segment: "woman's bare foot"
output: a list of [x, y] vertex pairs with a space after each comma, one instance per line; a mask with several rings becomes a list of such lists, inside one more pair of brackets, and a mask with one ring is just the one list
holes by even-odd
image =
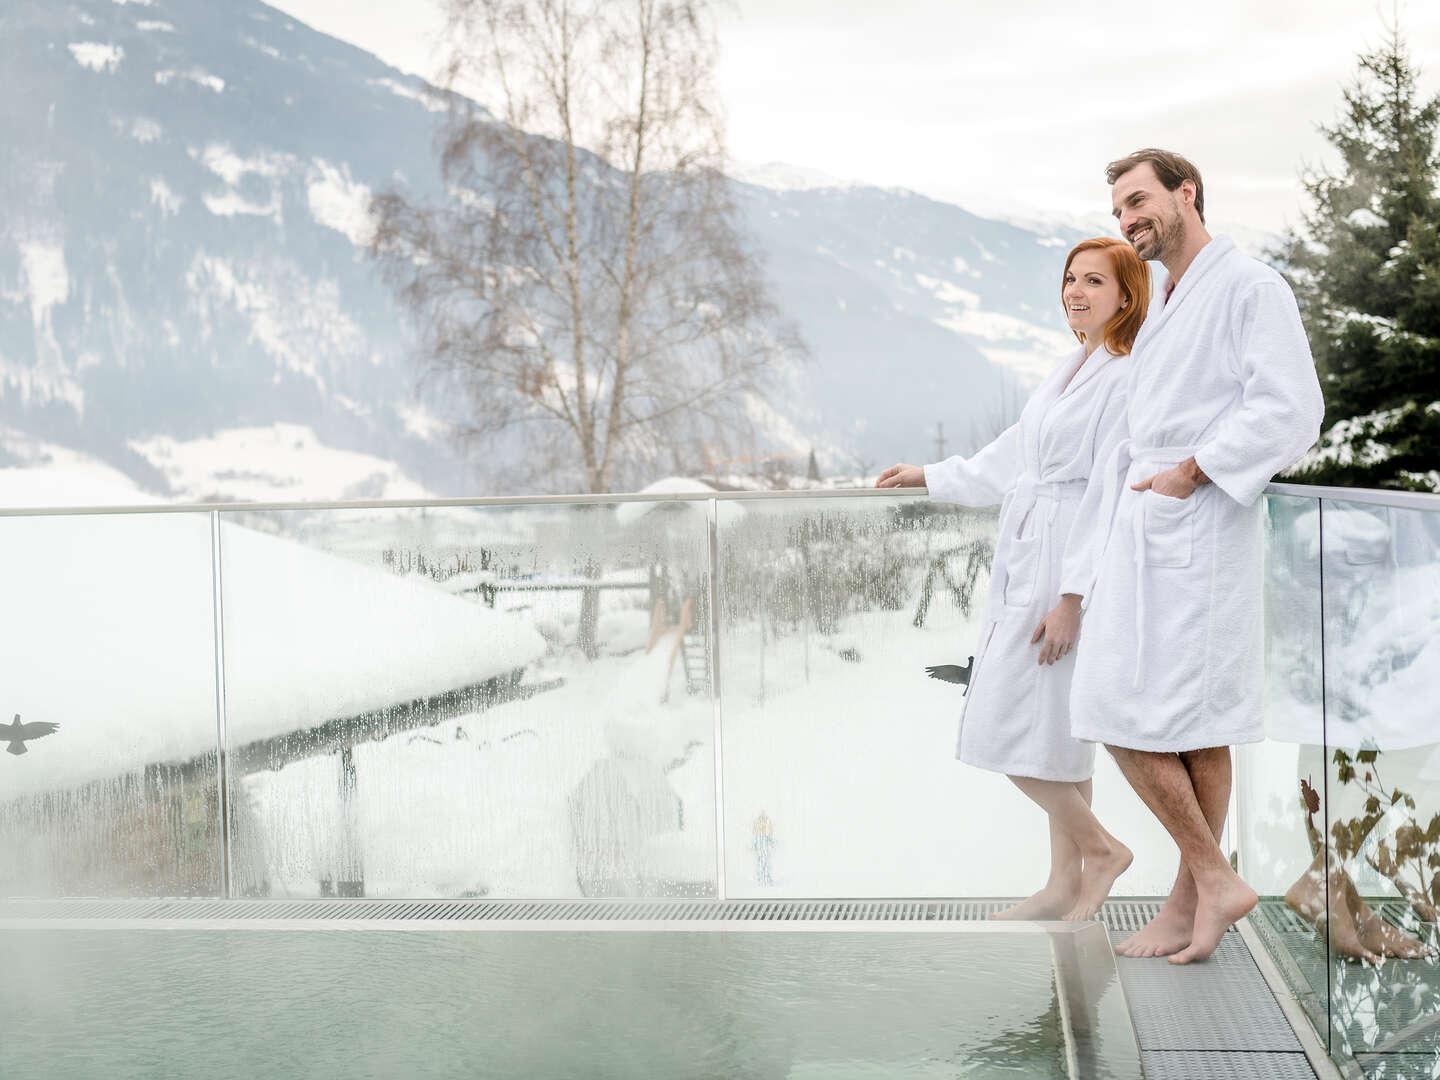
[[1326, 892], [1322, 867], [1326, 854], [1322, 851], [1297, 881], [1290, 886], [1284, 897], [1287, 906], [1308, 923], [1319, 926], [1325, 916]]
[[1180, 965], [1206, 959], [1214, 952], [1228, 928], [1255, 907], [1259, 896], [1232, 871], [1205, 887], [1198, 887], [1197, 905], [1190, 945], [1169, 957], [1169, 963]]
[[988, 917], [993, 920], [1057, 920], [1075, 904], [1080, 884], [1078, 879], [1069, 885], [1050, 883], [1027, 899], [1007, 909], [992, 914]]
[[1063, 917], [1068, 921], [1082, 921], [1092, 919], [1108, 896], [1116, 880], [1130, 865], [1133, 860], [1133, 855], [1129, 848], [1117, 841], [1104, 853], [1085, 857], [1084, 861], [1078, 899]]

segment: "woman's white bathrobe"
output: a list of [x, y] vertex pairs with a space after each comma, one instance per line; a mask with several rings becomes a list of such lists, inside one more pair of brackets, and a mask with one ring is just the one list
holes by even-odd
[[1081, 781], [1093, 775], [1094, 746], [1071, 737], [1068, 700], [1072, 668], [1083, 645], [1053, 665], [1038, 665], [1039, 645], [1029, 643], [1037, 625], [1065, 591], [1087, 596], [1120, 485], [1120, 474], [1101, 475], [1099, 465], [1117, 462], [1117, 445], [1124, 439], [1125, 389], [1129, 358], [1113, 356], [1101, 346], [1086, 361], [1084, 349], [1077, 349], [1045, 380], [1028, 401], [1017, 424], [970, 458], [955, 457], [924, 467], [931, 499], [977, 506], [1002, 503], [986, 613], [960, 724], [957, 757], [966, 763], [1002, 773], [1062, 781]]
[[[1079, 738], [1146, 751], [1180, 751], [1263, 740], [1263, 508], [1258, 498], [1273, 475], [1293, 463], [1317, 438], [1324, 408], [1321, 391], [1295, 299], [1280, 274], [1242, 253], [1226, 237], [1216, 237], [1200, 251], [1163, 306], [1155, 305], [1134, 346], [1128, 389], [1128, 470], [1085, 617], [1085, 649], [1078, 652], [1072, 691], [1072, 733]], [[1211, 480], [1183, 500], [1129, 487], [1192, 457]]]

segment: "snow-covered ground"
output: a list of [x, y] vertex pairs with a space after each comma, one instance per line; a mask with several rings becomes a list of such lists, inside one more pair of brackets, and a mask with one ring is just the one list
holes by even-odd
[[[685, 694], [680, 658], [669, 668], [673, 631], [645, 653], [650, 618], [643, 589], [602, 593], [598, 658], [587, 661], [573, 648], [579, 593], [502, 593], [497, 606], [525, 608], [552, 646], [527, 679], [565, 679], [561, 688], [356, 748], [354, 801], [345, 806], [334, 755], [250, 775], [243, 784], [275, 892], [312, 896], [346, 844], [356, 845], [369, 895], [574, 896], [597, 888], [665, 894], [669, 889], [717, 888], [717, 806], [723, 805], [725, 894], [732, 896], [1014, 895], [1038, 887], [1045, 874], [1049, 843], [1043, 815], [1003, 778], [961, 766], [953, 756], [961, 689], [926, 678], [925, 664], [964, 661], [979, 627], [939, 594], [923, 629], [913, 628], [914, 596], [896, 610], [852, 611], [828, 632], [725, 615], [751, 599], [770, 606], [783, 596], [740, 597], [753, 582], [721, 583], [720, 785], [717, 792], [716, 710], [708, 693]], [[1096, 806], [1140, 856], [1118, 891], [1163, 893], [1173, 873], [1173, 847], [1107, 760], [1101, 760]], [[799, 524], [815, 513], [853, 519], [864, 529], [882, 528], [892, 507], [833, 503], [722, 509], [720, 542], [767, 545], [744, 563], [785, 562], [763, 530], [748, 536], [735, 527], [750, 517], [778, 516]], [[625, 520], [622, 530], [652, 528], [647, 540], [600, 547], [608, 581], [638, 580], [622, 563], [659, 546], [664, 535], [703, 571], [693, 514], [673, 513]], [[553, 546], [537, 563], [538, 579], [560, 584], [574, 552], [549, 508], [526, 508], [551, 519], [531, 522]], [[756, 821], [763, 812], [773, 824], [773, 878], [766, 884], [757, 858]], [[956, 517], [944, 518], [924, 539], [942, 548], [988, 527], [972, 521], [954, 535]], [[427, 518], [432, 540], [461, 534], [462, 511]]]
[[[217, 729], [211, 528], [209, 515], [184, 513], [0, 518], [0, 580], [8, 615], [0, 624], [1, 709], [29, 721], [60, 723], [60, 730], [29, 745], [24, 755], [0, 755], [0, 798], [57, 790], [137, 772], [150, 765], [187, 762], [215, 750]], [[226, 694], [232, 746], [477, 683], [525, 667], [544, 653], [546, 645], [525, 614], [492, 611], [421, 580], [373, 570], [301, 545], [226, 522], [220, 529], [224, 571]]]
[[162, 472], [182, 501], [236, 500], [251, 501], [288, 501], [342, 499], [424, 499], [430, 495], [423, 487], [409, 478], [392, 462], [368, 454], [337, 449], [324, 444], [310, 428], [298, 424], [277, 423], [265, 428], [226, 429], [210, 437], [182, 440], [159, 436], [133, 442], [132, 447]]
[[[673, 598], [702, 595], [709, 570], [706, 515], [656, 503], [583, 510], [570, 506], [238, 514], [223, 526], [227, 698], [231, 747], [526, 667], [526, 682], [550, 690], [355, 746], [353, 797], [344, 797], [340, 758], [332, 752], [237, 777], [238, 880], [284, 895], [314, 895], [352, 854], [371, 896], [521, 896], [718, 891], [734, 896], [1022, 895], [1042, 883], [1049, 853], [1045, 817], [1003, 778], [958, 764], [953, 755], [961, 689], [925, 678], [925, 665], [966, 661], [978, 634], [984, 573], [969, 617], [939, 588], [922, 628], [914, 627], [919, 575], [935, 556], [987, 537], [992, 519], [970, 512], [938, 514], [880, 499], [720, 503], [718, 690], [687, 694], [673, 601], [651, 649], [650, 571], [662, 569]], [[59, 719], [63, 728], [18, 759], [0, 755], [0, 793], [34, 793], [202, 754], [215, 743], [209, 518], [187, 515], [5, 520], [10, 619], [3, 633], [8, 708], [30, 720]], [[1392, 775], [1423, 786], [1432, 774], [1434, 646], [1440, 639], [1437, 522], [1417, 513], [1334, 508], [1326, 520], [1332, 737], [1380, 744]], [[1269, 704], [1272, 741], [1237, 754], [1237, 804], [1246, 824], [1226, 842], [1263, 893], [1281, 892], [1310, 861], [1297, 782], [1320, 782], [1318, 539], [1313, 510], [1300, 509], [1273, 536]], [[1164, 894], [1174, 872], [1175, 848], [1102, 751], [1095, 783], [1096, 812], [1137, 854], [1116, 895]], [[575, 647], [585, 582], [617, 587], [601, 592], [594, 659]], [[795, 590], [839, 588], [845, 599], [829, 613]], [[898, 596], [859, 602], [879, 575], [896, 575]], [[497, 592], [491, 609], [472, 591], [512, 584], [542, 588]], [[708, 637], [709, 613], [700, 610], [697, 636]]]
[[19, 463], [0, 469], [0, 507], [50, 507], [73, 506], [142, 505], [161, 501], [120, 471], [91, 456], [10, 431], [2, 431], [0, 435], [0, 450]]

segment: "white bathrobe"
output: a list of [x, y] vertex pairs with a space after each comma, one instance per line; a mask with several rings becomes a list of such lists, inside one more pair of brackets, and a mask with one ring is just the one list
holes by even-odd
[[[1029, 642], [1037, 626], [1065, 592], [1088, 595], [1122, 478], [1114, 467], [1124, 435], [1125, 381], [1130, 358], [1113, 356], [1101, 347], [1086, 361], [1084, 349], [1077, 349], [1045, 380], [1028, 401], [1017, 424], [971, 458], [956, 457], [924, 467], [931, 499], [977, 506], [1002, 503], [986, 613], [960, 723], [957, 757], [966, 763], [1002, 773], [1062, 781], [1081, 781], [1093, 775], [1094, 747], [1071, 737], [1067, 702], [1075, 657], [1084, 645], [1053, 665], [1038, 665], [1040, 646]], [[1097, 462], [1113, 465], [1108, 478], [1097, 471]]]
[[[1288, 284], [1272, 269], [1238, 251], [1228, 238], [1216, 237], [1202, 249], [1164, 305], [1153, 309], [1135, 344], [1128, 389], [1128, 471], [1085, 618], [1085, 649], [1078, 652], [1072, 691], [1072, 731], [1076, 737], [1139, 750], [1174, 752], [1263, 740], [1263, 508], [1258, 498], [1273, 475], [1293, 463], [1317, 438], [1324, 408], [1321, 391], [1296, 303]], [[1212, 481], [1182, 500], [1129, 486], [1193, 457]]]

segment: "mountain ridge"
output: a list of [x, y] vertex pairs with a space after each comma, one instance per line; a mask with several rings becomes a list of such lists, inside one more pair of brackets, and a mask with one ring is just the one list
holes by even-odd
[[[161, 496], [230, 498], [264, 489], [272, 499], [325, 487], [281, 470], [259, 489], [196, 466], [243, 431], [256, 447], [282, 439], [374, 460], [335, 477], [332, 489], [366, 495], [506, 493], [500, 454], [466, 455], [448, 434], [455, 403], [417, 391], [416, 334], [363, 250], [369, 194], [394, 181], [427, 198], [442, 194], [432, 141], [442, 112], [426, 83], [255, 0], [215, 8], [190, 0], [80, 0], [60, 10], [22, 1], [0, 19], [0, 58], [16, 89], [0, 106], [0, 134], [16, 152], [0, 186], [12, 211], [0, 226], [0, 419], [12, 447], [21, 436], [95, 457]], [[956, 436], [993, 424], [995, 410], [1055, 360], [1068, 339], [1059, 312], [1040, 305], [1058, 271], [1059, 248], [1080, 236], [1031, 231], [910, 192], [856, 185], [779, 190], [736, 181], [742, 221], [762, 253], [779, 306], [811, 342], [813, 359], [774, 400], [757, 404], [769, 453], [818, 447], [826, 470], [847, 472], [922, 451], [938, 421]]]

